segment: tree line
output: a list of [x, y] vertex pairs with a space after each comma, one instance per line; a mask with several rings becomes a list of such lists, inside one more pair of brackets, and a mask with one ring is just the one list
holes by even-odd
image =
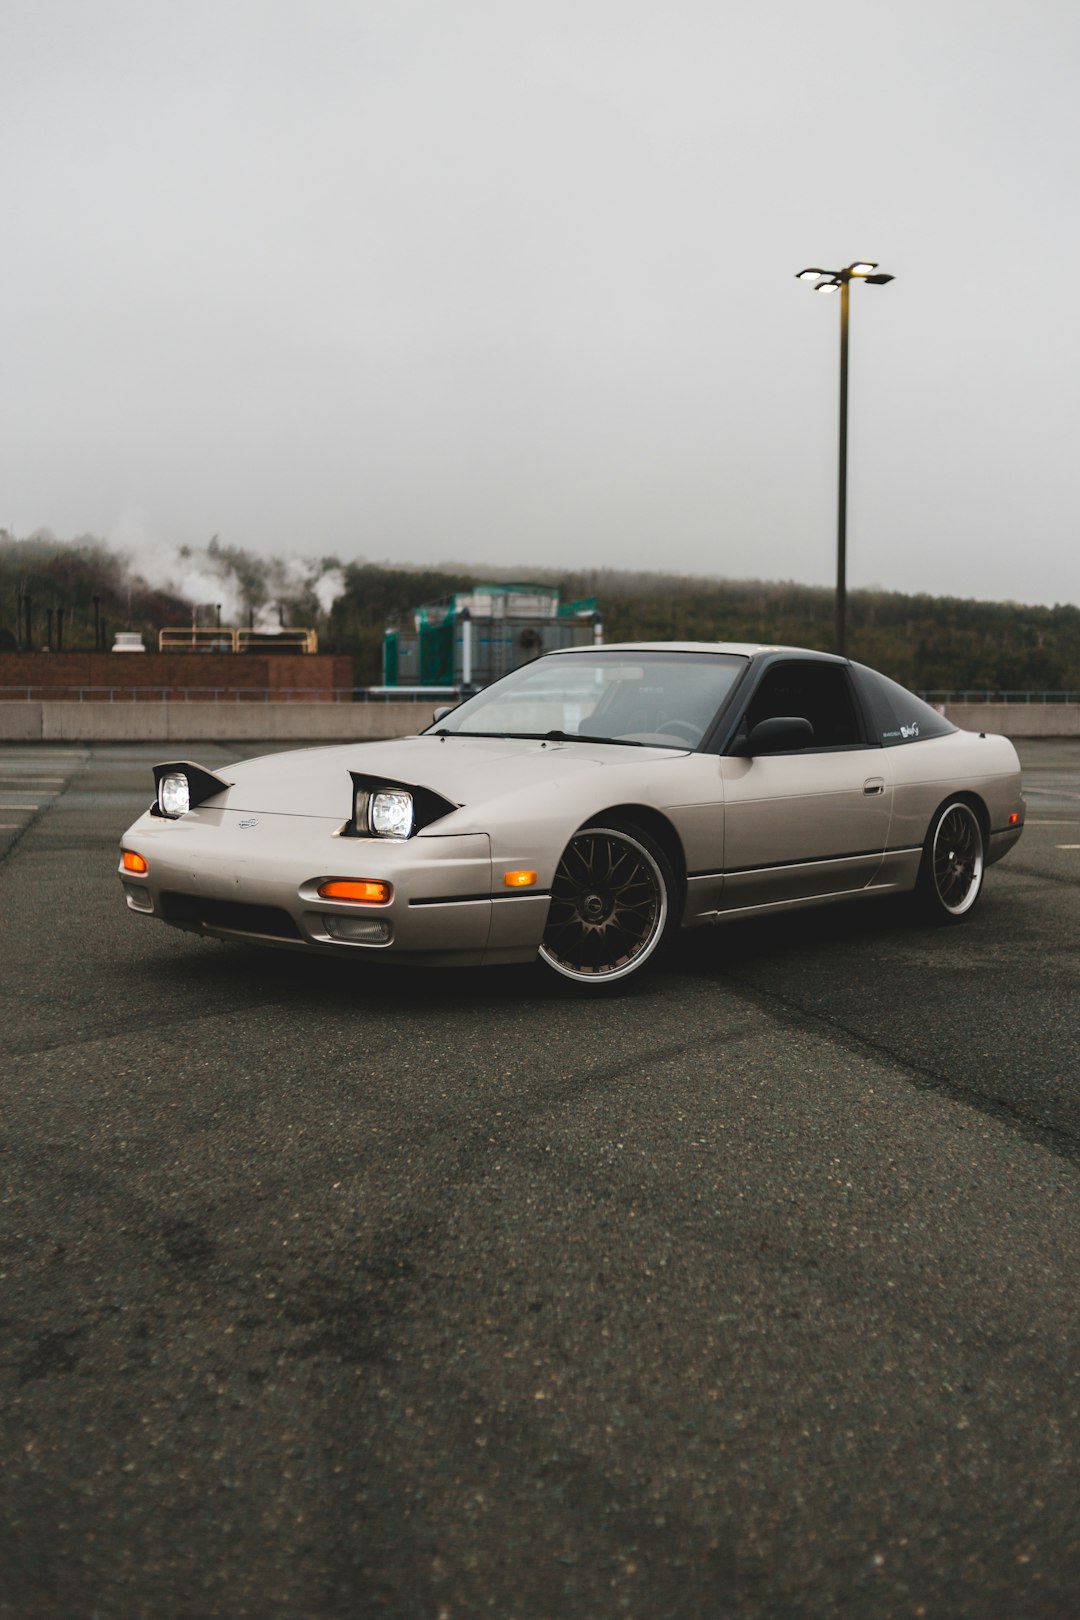
[[[236, 547], [217, 546], [209, 556], [244, 613], [254, 614], [271, 603], [286, 623], [316, 627], [322, 651], [351, 655], [357, 686], [380, 682], [383, 629], [394, 622], [410, 623], [414, 608], [481, 584], [530, 580], [557, 585], [564, 601], [596, 597], [607, 640], [716, 640], [779, 643], [833, 650], [833, 591], [786, 582], [740, 581], [618, 569], [513, 571], [413, 567], [325, 558], [326, 570], [341, 568], [345, 584], [328, 612], [322, 611], [310, 579], [283, 593], [281, 564]], [[1069, 603], [1052, 607], [858, 589], [848, 596], [848, 653], [915, 690], [1080, 691], [1080, 609]], [[202, 623], [213, 624], [212, 608], [149, 582], [132, 569], [122, 552], [91, 535], [67, 542], [42, 534], [21, 541], [0, 533], [0, 637], [6, 647], [27, 640], [22, 604], [30, 597], [33, 646], [45, 646], [49, 610], [64, 609], [64, 650], [87, 650], [94, 646], [95, 611], [110, 636], [118, 629], [139, 631], [153, 650], [159, 627], [190, 624], [194, 607]]]

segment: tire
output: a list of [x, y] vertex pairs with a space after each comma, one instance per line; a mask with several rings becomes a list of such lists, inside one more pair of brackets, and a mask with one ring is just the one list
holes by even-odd
[[676, 924], [677, 887], [668, 857], [647, 832], [632, 823], [613, 823], [582, 828], [570, 841], [556, 869], [547, 924], [539, 952], [540, 959], [553, 973], [594, 990], [626, 981], [659, 957]]
[[980, 896], [985, 872], [985, 854], [983, 834], [977, 811], [963, 799], [948, 802], [936, 812], [927, 835], [916, 893], [923, 914], [931, 920], [946, 924], [960, 923], [969, 916]]

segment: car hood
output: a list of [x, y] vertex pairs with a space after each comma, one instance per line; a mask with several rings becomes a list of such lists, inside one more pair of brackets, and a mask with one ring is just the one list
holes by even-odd
[[234, 811], [305, 815], [341, 820], [351, 814], [352, 794], [350, 773], [383, 778], [389, 783], [429, 788], [459, 806], [469, 806], [607, 768], [646, 763], [659, 764], [683, 758], [689, 750], [575, 742], [570, 743], [449, 735], [409, 737], [388, 741], [291, 751], [240, 762], [216, 773], [232, 784], [227, 794], [216, 796], [210, 803]]

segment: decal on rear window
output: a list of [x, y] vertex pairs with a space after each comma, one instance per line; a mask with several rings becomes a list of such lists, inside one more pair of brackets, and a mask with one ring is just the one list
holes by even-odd
[[853, 670], [860, 693], [871, 716], [874, 729], [883, 746], [893, 747], [949, 734], [956, 729], [946, 718], [905, 688], [887, 678], [856, 664]]

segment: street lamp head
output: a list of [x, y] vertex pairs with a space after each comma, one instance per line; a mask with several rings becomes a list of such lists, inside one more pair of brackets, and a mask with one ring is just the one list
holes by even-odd
[[883, 285], [895, 278], [891, 274], [879, 272], [876, 261], [855, 261], [844, 270], [831, 271], [815, 267], [807, 267], [796, 274], [796, 280], [815, 283], [814, 291], [833, 292], [855, 279], [860, 279], [871, 284]]

